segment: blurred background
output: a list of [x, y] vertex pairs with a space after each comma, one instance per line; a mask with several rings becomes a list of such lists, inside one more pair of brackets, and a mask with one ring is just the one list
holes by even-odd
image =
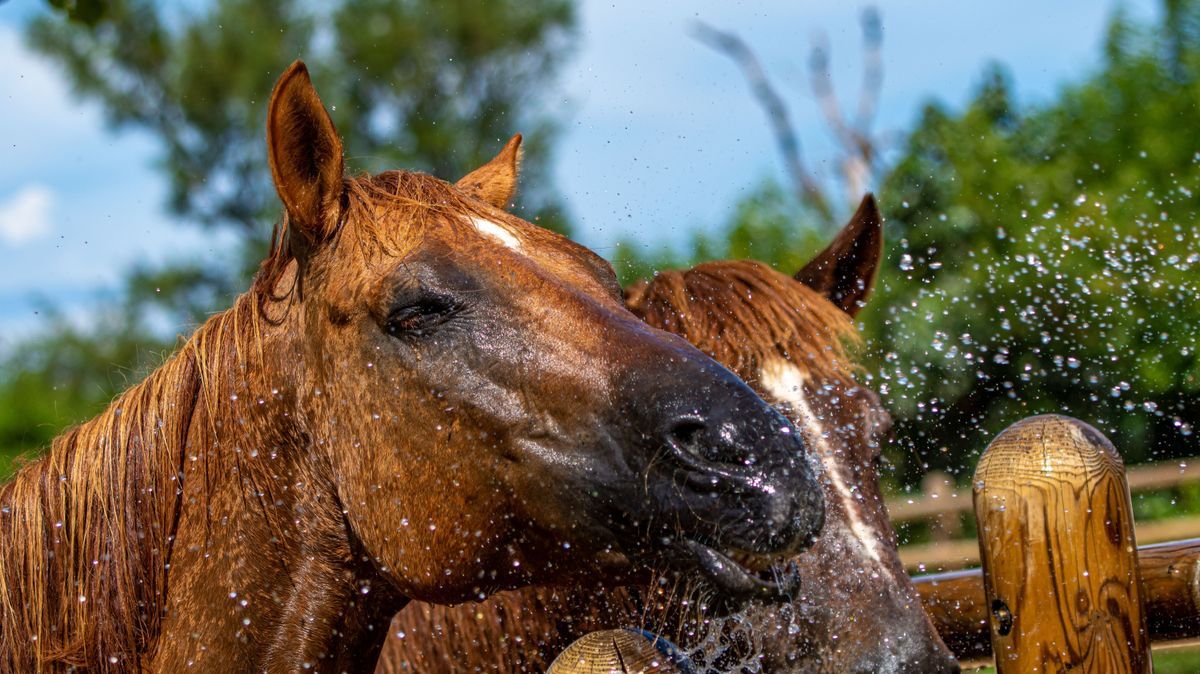
[[[954, 503], [988, 440], [1012, 421], [1039, 412], [1066, 412], [1101, 428], [1131, 463], [1176, 470], [1134, 496], [1141, 521], [1182, 519], [1200, 534], [1200, 488], [1187, 462], [1200, 454], [1194, 426], [1200, 418], [1200, 108], [1200, 0], [1178, 0], [846, 3], [782, 2], [603, 3], [590, 0], [336, 0], [329, 2], [225, 0], [11, 0], [0, 3], [0, 475], [10, 472], [14, 456], [34, 454], [65, 426], [87, 418], [161, 361], [182, 336], [246, 287], [279, 212], [263, 151], [265, 104], [275, 77], [295, 58], [304, 58], [346, 144], [350, 169], [419, 168], [452, 181], [491, 156], [514, 131], [525, 133], [527, 153], [518, 210], [523, 217], [569, 234], [612, 260], [624, 282], [705, 259], [752, 256], [793, 272], [832, 237], [867, 190], [880, 195], [888, 253], [876, 293], [861, 317], [863, 380], [881, 393], [898, 422], [885, 479], [894, 497], [910, 504], [936, 489]], [[962, 510], [949, 510], [931, 521], [900, 521], [903, 540], [915, 544], [971, 532]]]

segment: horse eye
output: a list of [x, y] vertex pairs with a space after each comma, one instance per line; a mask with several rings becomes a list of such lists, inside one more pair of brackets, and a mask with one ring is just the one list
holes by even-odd
[[459, 308], [457, 304], [448, 298], [433, 296], [429, 296], [395, 309], [389, 316], [386, 323], [386, 330], [393, 336], [422, 336], [432, 329], [443, 323], [457, 312]]

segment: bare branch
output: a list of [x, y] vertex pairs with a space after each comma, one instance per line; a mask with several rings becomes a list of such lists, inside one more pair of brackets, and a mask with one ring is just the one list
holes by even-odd
[[863, 76], [856, 118], [850, 125], [840, 107], [832, 84], [828, 40], [822, 35], [818, 35], [809, 61], [810, 73], [814, 94], [828, 124], [842, 149], [841, 171], [849, 203], [853, 203], [868, 189], [875, 175], [878, 147], [870, 128], [876, 114], [883, 77], [881, 52], [882, 38], [882, 25], [878, 11], [869, 7], [862, 14], [861, 21], [863, 36]]
[[864, 69], [857, 116], [854, 129], [861, 135], [866, 136], [876, 113], [883, 80], [883, 67], [881, 51], [883, 34], [882, 22], [878, 9], [868, 6], [862, 13], [861, 20], [863, 35], [863, 49]]
[[797, 196], [801, 202], [811, 207], [828, 223], [834, 220], [826, 195], [814, 176], [803, 165], [800, 141], [791, 123], [785, 103], [770, 83], [758, 59], [741, 38], [732, 33], [718, 30], [701, 22], [696, 22], [693, 27], [693, 35], [702, 42], [732, 59], [741, 69], [755, 97], [766, 112], [786, 168], [792, 179]]
[[830, 67], [829, 46], [827, 37], [821, 32], [814, 37], [814, 46], [809, 57], [810, 80], [815, 98], [826, 119], [827, 123], [842, 146], [844, 152], [854, 152], [855, 146], [854, 133], [846, 123], [833, 88]]

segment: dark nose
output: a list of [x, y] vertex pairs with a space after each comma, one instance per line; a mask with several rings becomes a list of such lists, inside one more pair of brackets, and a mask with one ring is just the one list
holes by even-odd
[[[682, 498], [702, 528], [719, 528], [708, 535], [746, 552], [795, 552], [812, 541], [824, 521], [824, 494], [805, 458], [805, 446], [800, 434], [786, 418], [756, 395], [744, 382], [711, 360], [680, 353], [678, 358], [656, 358], [656, 367], [631, 368], [620, 385], [624, 403], [619, 409], [623, 427], [632, 432], [629, 458], [636, 470], [662, 465], [668, 469], [672, 484], [688, 487], [688, 493], [668, 492], [670, 499]], [[744, 515], [733, 516], [738, 508]]]
[[676, 457], [688, 463], [702, 462], [718, 464], [753, 465], [756, 461], [752, 445], [739, 442], [737, 429], [727, 420], [714, 415], [705, 415], [697, 411], [690, 410], [667, 420], [660, 438]]
[[644, 412], [655, 417], [652, 427], [657, 426], [659, 439], [677, 459], [693, 469], [731, 468], [738, 467], [755, 471], [797, 461], [804, 452], [803, 442], [788, 420], [764, 403], [740, 381], [730, 375], [723, 375], [719, 379], [700, 384], [696, 381], [658, 381], [655, 392], [647, 396], [650, 406]]

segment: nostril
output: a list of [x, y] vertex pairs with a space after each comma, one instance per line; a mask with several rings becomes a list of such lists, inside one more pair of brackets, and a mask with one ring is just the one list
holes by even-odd
[[710, 461], [715, 461], [719, 458], [715, 448], [706, 441], [707, 427], [702, 418], [692, 416], [678, 418], [666, 431], [666, 439], [668, 443], [674, 450], [692, 455]]
[[700, 455], [703, 453], [705, 444], [704, 439], [706, 426], [701, 419], [694, 417], [684, 417], [676, 421], [668, 430], [668, 438], [670, 443], [679, 449]]

